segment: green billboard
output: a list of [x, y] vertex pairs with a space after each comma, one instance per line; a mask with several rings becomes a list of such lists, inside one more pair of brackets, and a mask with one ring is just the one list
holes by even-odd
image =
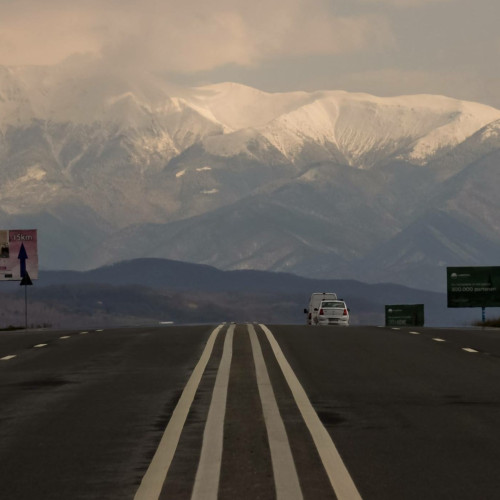
[[500, 267], [447, 267], [447, 296], [449, 308], [482, 307], [500, 307]]
[[424, 326], [424, 304], [400, 304], [398, 305], [385, 305], [385, 320], [386, 326]]

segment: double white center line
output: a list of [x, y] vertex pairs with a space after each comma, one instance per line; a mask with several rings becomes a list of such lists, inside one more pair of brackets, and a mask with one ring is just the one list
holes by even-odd
[[216, 379], [210, 406], [205, 427], [201, 454], [192, 495], [192, 500], [206, 500], [217, 499], [222, 459], [223, 431], [232, 355], [232, 347], [235, 325], [231, 325], [226, 335], [223, 352]]
[[[248, 325], [257, 382], [268, 438], [277, 500], [301, 500], [303, 496], [292, 452], [282, 417], [277, 403], [256, 331], [252, 325]], [[231, 325], [226, 334], [222, 356], [216, 379], [204, 432], [202, 448], [191, 500], [217, 500], [221, 471], [225, 415], [235, 326]], [[296, 403], [315, 444], [332, 487], [339, 500], [357, 500], [361, 498], [328, 432], [321, 422], [299, 381], [284, 356], [271, 331], [265, 325], [260, 325], [270, 344], [273, 352], [290, 388]], [[200, 360], [187, 384], [165, 431], [159, 446], [135, 496], [135, 500], [155, 500], [159, 497], [181, 435], [182, 430], [201, 378], [212, 352], [216, 337], [224, 325], [220, 325], [211, 335]]]

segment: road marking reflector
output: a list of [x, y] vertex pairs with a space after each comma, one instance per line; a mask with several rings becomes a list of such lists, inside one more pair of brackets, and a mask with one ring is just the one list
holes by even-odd
[[432, 340], [436, 341], [437, 342], [446, 342], [446, 340], [439, 338], [433, 338]]
[[134, 500], [154, 500], [159, 498], [161, 491], [181, 435], [186, 419], [206, 366], [210, 358], [217, 335], [224, 325], [219, 325], [211, 334], [203, 352], [187, 383], [167, 425], [156, 452], [148, 468], [134, 497]]
[[43, 343], [42, 344], [38, 344], [33, 346], [35, 348], [42, 348], [47, 346], [49, 344]]
[[294, 397], [295, 401], [304, 421], [307, 426], [312, 437], [328, 477], [336, 495], [338, 500], [361, 500], [361, 497], [330, 435], [322, 423], [312, 405], [306, 393], [285, 357], [272, 333], [264, 324], [259, 325], [264, 331], [266, 335], [281, 369]]
[[232, 358], [232, 348], [235, 325], [231, 324], [225, 338], [222, 357], [219, 366], [213, 391], [204, 431], [201, 454], [192, 493], [191, 500], [217, 500], [222, 460], [224, 425], [230, 370]]
[[259, 341], [253, 325], [248, 325], [255, 366], [258, 388], [266, 426], [272, 461], [277, 500], [301, 500], [303, 497], [298, 476], [285, 427], [281, 416], [266, 366]]
[[7, 361], [12, 359], [16, 357], [16, 355], [10, 355], [0, 358], [0, 361]]
[[462, 350], [463, 350], [470, 353], [477, 353], [480, 351], [474, 350], [476, 349], [465, 347], [467, 348], [462, 348]]

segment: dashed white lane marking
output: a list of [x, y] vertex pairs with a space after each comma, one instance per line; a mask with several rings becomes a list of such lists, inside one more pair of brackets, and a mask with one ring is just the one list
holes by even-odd
[[96, 332], [102, 332], [105, 330], [101, 329], [97, 329]]
[[204, 431], [202, 449], [192, 493], [191, 500], [217, 500], [222, 459], [224, 422], [232, 356], [232, 348], [235, 325], [231, 324], [225, 338], [223, 352], [217, 374], [214, 388]]
[[165, 480], [181, 435], [188, 413], [205, 369], [212, 352], [215, 341], [219, 332], [224, 325], [219, 325], [211, 334], [200, 359], [186, 385], [166, 428], [156, 452], [147, 470], [135, 495], [134, 500], [154, 500], [159, 498], [163, 484]]
[[248, 325], [254, 360], [258, 387], [267, 431], [276, 490], [276, 499], [281, 500], [301, 500], [303, 497], [298, 476], [285, 427], [276, 400], [259, 342], [253, 325]]
[[462, 350], [463, 350], [470, 353], [477, 353], [480, 351], [474, 350], [476, 349], [465, 347], [467, 348], [462, 348]]
[[392, 330], [400, 330], [400, 328], [394, 327], [393, 326]]
[[445, 339], [437, 338], [432, 338], [433, 341], [440, 342], [446, 342], [446, 340]]
[[0, 361], [7, 361], [12, 359], [16, 357], [16, 355], [7, 355], [7, 356], [0, 358]]
[[408, 332], [413, 335], [420, 335], [420, 332], [412, 331]]
[[83, 335], [88, 334], [88, 331], [84, 331], [80, 332], [80, 335]]
[[266, 326], [261, 324], [260, 326], [264, 331], [271, 345], [272, 349], [290, 388], [300, 412], [310, 432], [327, 474], [338, 500], [360, 500], [361, 497], [328, 432], [323, 425], [308, 398], [306, 393], [282, 352], [277, 342], [271, 332]]
[[68, 339], [71, 337], [69, 336], [61, 336], [60, 339]]
[[33, 346], [35, 348], [42, 348], [47, 346], [49, 344], [43, 343], [42, 344], [38, 344]]

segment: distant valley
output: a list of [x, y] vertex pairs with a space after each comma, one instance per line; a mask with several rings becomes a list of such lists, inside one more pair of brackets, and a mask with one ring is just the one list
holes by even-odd
[[[46, 325], [55, 328], [82, 328], [142, 325], [159, 326], [167, 321], [177, 324], [198, 323], [215, 323], [225, 321], [300, 324], [305, 322], [304, 309], [307, 305], [311, 293], [319, 291], [335, 292], [346, 301], [351, 311], [352, 324], [384, 325], [384, 306], [390, 304], [425, 304], [426, 325], [443, 326], [467, 326], [480, 319], [480, 311], [473, 309], [447, 309], [445, 294], [424, 291], [393, 284], [372, 285], [352, 280], [313, 280], [286, 273], [276, 273], [261, 271], [220, 271], [213, 267], [161, 259], [136, 259], [85, 272], [63, 271], [40, 272], [40, 278], [28, 289], [29, 305], [29, 324], [34, 327]], [[0, 313], [0, 328], [24, 324], [24, 291], [17, 283], [3, 282], [0, 287], [3, 307]], [[488, 309], [489, 318], [496, 312]]]

